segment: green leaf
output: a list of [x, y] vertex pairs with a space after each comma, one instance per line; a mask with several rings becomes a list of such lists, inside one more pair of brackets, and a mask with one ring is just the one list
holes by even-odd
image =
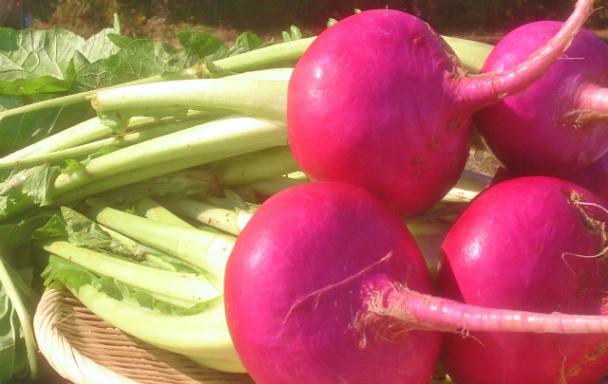
[[0, 29], [0, 57], [2, 61], [2, 70], [0, 74], [0, 93], [12, 95], [63, 91], [68, 90], [70, 82], [65, 76], [77, 46], [83, 40], [69, 31], [58, 29], [42, 31], [30, 29], [18, 31], [10, 29]]
[[[42, 109], [37, 111], [0, 118], [0, 157], [13, 152], [31, 143], [35, 142], [80, 122], [95, 116], [95, 111], [91, 108], [90, 101], [69, 105]], [[10, 96], [4, 97], [0, 96], [0, 110], [3, 110], [2, 106], [13, 108], [17, 106], [25, 105], [26, 97]]]
[[0, 380], [15, 378], [24, 378], [28, 376], [35, 376], [37, 371], [36, 360], [36, 352], [37, 348], [35, 344], [31, 318], [37, 299], [35, 292], [30, 288], [33, 275], [31, 270], [15, 271], [0, 258]]
[[67, 226], [68, 241], [76, 246], [80, 246], [92, 249], [105, 249], [110, 247], [113, 241], [113, 239], [105, 232], [100, 228], [99, 224], [76, 211], [66, 207], [61, 207], [61, 214]]
[[292, 24], [289, 31], [282, 31], [282, 34], [283, 42], [288, 42], [302, 39], [302, 35], [301, 30], [297, 27], [293, 25]]
[[117, 52], [120, 48], [115, 45], [114, 41], [110, 39], [110, 36], [121, 36], [116, 34], [114, 29], [107, 28], [92, 36], [77, 47], [77, 52], [81, 54], [87, 59], [89, 63], [93, 63], [99, 60], [102, 60]]
[[0, 288], [0, 380], [6, 380], [14, 377], [21, 378], [25, 377], [28, 372], [28, 360], [24, 358], [26, 354], [25, 344], [22, 339], [19, 319], [7, 294], [3, 285]]
[[32, 234], [40, 228], [44, 227], [51, 217], [51, 213], [41, 212], [40, 214], [20, 220], [15, 223], [6, 223], [0, 224], [0, 239], [2, 239], [2, 250], [5, 251], [12, 250], [31, 242]]
[[189, 52], [195, 55], [199, 61], [203, 61], [205, 58], [212, 57], [215, 59], [226, 57], [229, 51], [229, 49], [222, 40], [209, 33], [192, 31], [185, 31], [183, 32], [178, 32], [176, 36], [178, 42]]
[[58, 168], [47, 165], [40, 165], [34, 167], [28, 168], [18, 171], [11, 172], [7, 178], [0, 185], [0, 213], [8, 216], [8, 213], [22, 206], [48, 205], [51, 201], [50, 196], [51, 187], [58, 174]]
[[30, 29], [20, 30], [0, 29], [0, 93], [7, 95], [28, 95], [42, 93], [64, 92], [70, 89], [74, 72], [74, 58], [78, 55], [80, 62], [84, 58], [90, 63], [104, 58], [113, 52], [114, 46], [107, 37], [114, 29], [106, 29], [86, 40], [69, 31], [61, 29], [40, 30]]
[[66, 228], [67, 227], [64, 218], [59, 214], [54, 214], [48, 219], [46, 223], [35, 229], [31, 234], [31, 239], [38, 240], [53, 238], [58, 238], [67, 239], [68, 236]]
[[81, 69], [75, 76], [72, 91], [83, 92], [102, 87], [106, 87], [166, 73], [174, 73], [193, 66], [196, 62], [195, 56], [182, 49], [173, 49], [155, 40], [138, 39], [132, 42], [104, 60], [100, 60]]
[[92, 285], [99, 278], [85, 268], [73, 263], [71, 263], [60, 257], [51, 254], [48, 260], [48, 264], [41, 275], [45, 280], [45, 285], [50, 285], [54, 280], [72, 288], [77, 288], [86, 284]]
[[243, 53], [248, 52], [257, 48], [261, 47], [263, 44], [262, 40], [255, 34], [251, 32], [247, 31], [237, 37], [234, 45], [230, 48], [228, 56], [232, 56]]
[[107, 35], [108, 39], [118, 48], [122, 48], [126, 46], [131, 43], [134, 39], [132, 38], [115, 33], [111, 33]]
[[80, 170], [84, 168], [85, 166], [83, 165], [78, 161], [74, 159], [68, 159], [63, 162], [65, 162], [65, 166], [61, 169], [61, 173], [68, 174], [70, 174]]
[[[79, 71], [113, 54], [117, 49], [108, 37], [115, 29], [105, 29], [86, 40], [70, 32], [61, 29], [41, 30], [27, 30], [17, 31], [0, 28], [0, 112], [24, 106], [44, 100], [76, 92], [72, 86], [73, 79]], [[88, 118], [93, 117], [94, 113], [89, 102], [80, 102], [74, 105], [66, 105], [10, 116], [0, 117], [0, 156], [16, 150]]]
[[0, 111], [2, 111], [18, 107], [26, 104], [29, 99], [23, 96], [15, 95], [0, 95]]

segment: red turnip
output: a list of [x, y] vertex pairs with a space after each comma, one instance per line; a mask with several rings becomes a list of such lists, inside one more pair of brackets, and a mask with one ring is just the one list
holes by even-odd
[[558, 59], [592, 10], [593, 0], [579, 0], [575, 10], [560, 32], [525, 62], [506, 72], [478, 75], [467, 74], [455, 54], [438, 34], [425, 22], [407, 13], [385, 9], [364, 11], [346, 18], [322, 32], [305, 52], [295, 67], [288, 89], [287, 118], [290, 143], [296, 160], [303, 171], [314, 181], [326, 180], [347, 182], [366, 188], [404, 217], [425, 211], [447, 193], [457, 181], [465, 165], [472, 136], [472, 114], [481, 107], [498, 101], [502, 97], [522, 90], [544, 74], [553, 62]]
[[[455, 222], [442, 245], [437, 282], [440, 295], [467, 303], [486, 307], [552, 313], [595, 315], [607, 315], [608, 265], [606, 258], [606, 224], [608, 215], [599, 198], [577, 185], [551, 177], [533, 176], [505, 181], [490, 188], [477, 197]], [[524, 383], [547, 384], [597, 384], [608, 372], [608, 335], [567, 335], [495, 332], [470, 332], [469, 337], [453, 334], [444, 334], [443, 357], [448, 374], [459, 384], [501, 384]]]
[[[596, 161], [582, 170], [569, 174], [561, 179], [569, 181], [582, 187], [588, 190], [608, 203], [608, 153]], [[506, 180], [526, 176], [515, 172], [506, 170], [505, 168], [499, 167], [493, 177], [490, 185], [494, 185]]]
[[[542, 79], [538, 80], [524, 92], [505, 98], [500, 102], [484, 108], [475, 114], [476, 125], [486, 144], [508, 171], [529, 175], [544, 175], [562, 177], [581, 170], [597, 160], [608, 151], [608, 46], [600, 37], [583, 28], [574, 39], [562, 58], [555, 63]], [[543, 46], [546, 40], [562, 27], [562, 23], [555, 21], [542, 21], [525, 25], [512, 31], [502, 39], [488, 57], [483, 67], [482, 72], [499, 72], [506, 71], [526, 60], [528, 56]]]
[[430, 380], [440, 346], [440, 331], [457, 332], [458, 336], [476, 330], [497, 330], [545, 332], [608, 332], [608, 317], [590, 317], [537, 314], [472, 306], [430, 295], [431, 289], [430, 276], [419, 248], [398, 215], [363, 188], [341, 182], [314, 182], [288, 188], [272, 196], [261, 205], [239, 236], [226, 266], [224, 290], [227, 322], [236, 350], [247, 371], [258, 384], [298, 383], [333, 384], [339, 383], [360, 384], [426, 384]]

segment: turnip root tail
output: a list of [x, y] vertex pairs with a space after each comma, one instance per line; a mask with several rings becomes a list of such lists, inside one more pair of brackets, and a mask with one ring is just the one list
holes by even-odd
[[375, 322], [380, 321], [385, 324], [387, 318], [395, 321], [395, 328], [404, 329], [418, 329], [466, 334], [476, 331], [520, 332], [572, 334], [595, 333], [608, 333], [608, 316], [578, 315], [555, 313], [549, 314], [503, 309], [498, 309], [466, 304], [452, 300], [413, 291], [405, 287], [398, 287], [392, 282], [387, 281], [385, 286], [376, 290], [370, 288], [370, 294], [367, 313], [360, 314], [356, 328], [362, 330], [368, 328]]
[[608, 88], [595, 84], [587, 84], [584, 90], [581, 91], [576, 101], [576, 105], [578, 108], [562, 116], [562, 124], [571, 124], [576, 127], [583, 127], [591, 123], [604, 122], [608, 121]]
[[578, 0], [575, 7], [574, 11], [556, 35], [548, 41], [545, 46], [530, 56], [528, 60], [504, 72], [493, 72], [463, 77], [460, 85], [462, 101], [478, 109], [502, 98], [522, 91], [535, 81], [543, 76], [555, 61], [559, 59], [570, 45], [572, 40], [593, 12], [594, 0]]
[[600, 210], [607, 214], [608, 214], [608, 209], [596, 203], [590, 202], [586, 202], [581, 194], [573, 190], [570, 197], [572, 204], [578, 208], [580, 212], [581, 218], [584, 222], [590, 234], [594, 235], [600, 239], [601, 249], [596, 255], [577, 255], [569, 253], [565, 253], [564, 256], [568, 254], [583, 257], [605, 257], [608, 253], [608, 235], [606, 227], [606, 222], [595, 218], [593, 215], [588, 212], [590, 207]]

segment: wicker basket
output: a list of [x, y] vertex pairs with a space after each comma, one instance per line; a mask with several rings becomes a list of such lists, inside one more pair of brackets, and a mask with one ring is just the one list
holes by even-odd
[[59, 286], [52, 286], [45, 291], [39, 303], [34, 318], [34, 326], [40, 352], [59, 375], [76, 384], [202, 384], [254, 384], [249, 376], [242, 374], [230, 374], [202, 367], [189, 359], [177, 354], [160, 349], [127, 335], [92, 313], [67, 291]]
[[[55, 371], [64, 378], [76, 384], [254, 384], [253, 380], [246, 374], [231, 374], [205, 368], [185, 357], [150, 345], [126, 334], [111, 325], [94, 314], [74, 297], [68, 290], [57, 284], [50, 287], [43, 294], [34, 317], [35, 332], [40, 351]], [[447, 384], [445, 375], [438, 368], [431, 384]]]

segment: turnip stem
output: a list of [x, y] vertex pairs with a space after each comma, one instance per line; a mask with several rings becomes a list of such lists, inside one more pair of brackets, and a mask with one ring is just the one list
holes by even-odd
[[206, 271], [208, 279], [219, 289], [223, 290], [225, 264], [234, 244], [236, 237], [217, 234], [206, 231], [169, 224], [154, 221], [111, 208], [93, 208], [87, 213], [90, 217], [101, 224], [128, 236], [147, 245], [158, 249]]
[[278, 125], [250, 118], [243, 117], [218, 120], [153, 139], [122, 149], [101, 157], [91, 160], [84, 168], [70, 174], [62, 174], [55, 180], [55, 195], [59, 195], [83, 186], [94, 181], [109, 177], [118, 173], [125, 173], [146, 168], [153, 168], [157, 165], [186, 158], [194, 160], [189, 166], [194, 166], [253, 151], [286, 144], [287, 137], [285, 128]]
[[[234, 72], [239, 72], [250, 71], [270, 66], [275, 66], [284, 63], [295, 63], [316, 38], [316, 35], [308, 38], [286, 42], [250, 51], [245, 53], [214, 61], [213, 64], [221, 69]], [[485, 59], [493, 48], [492, 45], [471, 40], [453, 37], [443, 36], [446, 41], [452, 48], [461, 61], [464, 67], [472, 73], [479, 73]]]
[[241, 72], [254, 70], [283, 63], [289, 63], [293, 64], [304, 52], [316, 37], [310, 37], [303, 39], [295, 40], [269, 46], [226, 58], [214, 61], [213, 64], [221, 69], [234, 72]]
[[156, 163], [154, 167], [145, 167], [136, 170], [120, 173], [88, 183], [80, 187], [67, 191], [68, 192], [53, 197], [53, 203], [56, 205], [65, 205], [73, 203], [81, 199], [86, 198], [104, 192], [109, 191], [135, 183], [189, 168], [197, 164], [200, 160], [199, 156], [194, 156], [161, 163]]
[[221, 170], [221, 174], [217, 176], [220, 184], [227, 185], [239, 185], [286, 174], [300, 170], [289, 147], [287, 146], [282, 146], [259, 151], [232, 159], [227, 160]]
[[576, 99], [576, 108], [570, 112], [565, 114], [562, 119], [565, 121], [572, 122], [575, 127], [583, 127], [591, 122], [604, 122], [608, 121], [608, 88], [601, 85], [593, 84], [586, 84], [584, 88], [577, 92]]
[[[44, 109], [58, 107], [87, 102], [100, 89], [98, 89], [55, 98], [30, 104], [0, 112], [0, 121], [5, 118], [28, 113]], [[168, 75], [158, 75], [121, 84], [104, 88], [102, 89], [112, 89], [132, 85], [152, 83], [156, 83], [169, 80], [190, 79], [194, 79], [198, 77], [196, 69], [187, 69], [177, 73]]]
[[172, 200], [166, 199], [160, 202], [171, 211], [179, 215], [187, 218], [194, 219], [202, 223], [234, 235], [238, 236], [248, 221], [251, 217], [252, 213], [243, 211], [239, 211], [222, 208], [216, 206], [199, 200], [191, 199]]
[[125, 87], [118, 89], [98, 92], [92, 100], [93, 107], [100, 112], [115, 111], [131, 109], [155, 109], [169, 106], [194, 109], [207, 108], [237, 111], [243, 113], [281, 123], [286, 121], [286, 113], [287, 81], [272, 81], [245, 79], [232, 79], [228, 77], [219, 79], [207, 79], [172, 81], [159, 84], [148, 84]]
[[97, 118], [94, 118], [84, 121], [48, 137], [1, 158], [2, 162], [8, 161], [12, 161], [26, 158], [35, 154], [48, 153], [59, 149], [68, 148], [72, 146], [79, 145], [91, 141], [100, 139], [111, 135], [113, 131]]
[[308, 182], [305, 180], [288, 177], [280, 176], [254, 182], [248, 185], [257, 193], [267, 196], [271, 196], [283, 190], [291, 187], [297, 185]]
[[43, 249], [98, 274], [112, 277], [135, 288], [145, 290], [151, 294], [174, 304], [187, 307], [219, 297], [221, 293], [204, 277], [195, 273], [176, 272], [158, 269], [108, 255], [85, 248], [77, 246], [65, 241], [50, 241], [38, 245]]
[[545, 46], [531, 55], [529, 59], [506, 71], [498, 73], [494, 72], [471, 76], [463, 78], [461, 88], [462, 101], [468, 105], [481, 106], [498, 99], [524, 90], [536, 79], [540, 78], [563, 53], [570, 45], [572, 38], [576, 35], [593, 11], [594, 0], [578, 0], [575, 7], [574, 11], [555, 36], [549, 40]]
[[193, 226], [153, 199], [149, 198], [141, 198], [135, 204], [135, 209], [137, 213], [151, 220], [164, 223], [182, 226], [189, 228], [195, 228]]
[[[42, 148], [42, 150], [31, 154], [27, 157], [14, 160], [10, 160], [0, 159], [0, 169], [26, 165], [39, 164], [47, 162], [54, 162], [71, 159], [78, 159], [95, 153], [105, 148], [117, 148], [126, 147], [144, 141], [176, 132], [203, 123], [204, 119], [198, 119], [194, 121], [189, 120], [173, 122], [164, 124], [159, 124], [157, 119], [144, 118], [147, 120], [155, 120], [156, 124], [146, 127], [142, 127], [133, 132], [115, 136], [113, 131], [109, 132], [105, 137], [99, 140], [76, 146], [49, 152], [53, 148]], [[79, 136], [82, 137], [81, 131], [77, 131]]]
[[121, 233], [100, 224], [97, 225], [115, 241], [130, 251], [129, 257], [134, 258], [138, 260], [145, 259], [142, 264], [165, 270], [176, 272], [196, 273], [200, 275], [203, 272], [199, 269], [192, 268], [192, 265], [187, 265], [181, 260], [162, 252], [157, 249], [144, 245]]
[[486, 59], [494, 47], [493, 45], [461, 38], [443, 36], [444, 39], [454, 51], [460, 60], [463, 66], [471, 73], [479, 73]]
[[208, 307], [197, 314], [180, 316], [162, 314], [142, 309], [115, 299], [87, 284], [81, 284], [77, 286], [67, 286], [74, 296], [94, 313], [122, 331], [150, 344], [166, 350], [197, 358], [206, 358], [217, 362], [217, 366], [232, 372], [245, 372], [230, 340], [229, 332], [225, 320], [223, 300], [221, 297], [209, 302]]
[[289, 81], [293, 72], [293, 68], [289, 67], [284, 68], [276, 68], [260, 70], [245, 72], [237, 74], [232, 75], [226, 79], [236, 80], [235, 79], [255, 80], [272, 81], [270, 80], [279, 81]]
[[405, 287], [396, 287], [394, 282], [385, 281], [383, 285], [375, 291], [376, 295], [370, 297], [368, 312], [362, 316], [362, 322], [373, 321], [376, 316], [389, 317], [407, 327], [418, 329], [460, 333], [467, 336], [469, 332], [479, 331], [506, 332], [555, 333], [565, 334], [608, 333], [608, 316], [595, 316], [554, 313], [550, 314], [475, 306], [448, 299], [415, 292]]

